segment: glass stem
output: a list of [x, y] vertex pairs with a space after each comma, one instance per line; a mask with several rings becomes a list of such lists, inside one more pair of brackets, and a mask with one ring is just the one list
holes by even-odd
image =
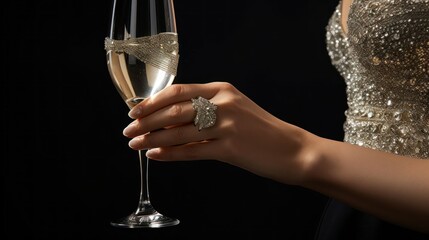
[[135, 214], [138, 215], [142, 215], [151, 214], [157, 211], [153, 208], [150, 202], [149, 195], [148, 174], [149, 159], [144, 155], [143, 151], [139, 150], [138, 152], [139, 156], [140, 168], [140, 174], [141, 178], [140, 185], [141, 189], [140, 190], [140, 195], [138, 207]]

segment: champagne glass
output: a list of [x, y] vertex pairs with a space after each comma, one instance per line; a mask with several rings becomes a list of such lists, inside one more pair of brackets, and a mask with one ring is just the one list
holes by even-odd
[[[114, 0], [111, 17], [110, 36], [105, 39], [105, 47], [109, 72], [115, 86], [122, 98], [130, 109], [143, 100], [166, 87], [171, 85], [176, 75], [178, 62], [178, 39], [176, 27], [173, 0]], [[140, 163], [141, 184], [140, 197], [136, 211], [125, 217], [110, 223], [114, 226], [128, 228], [156, 228], [177, 225], [179, 220], [165, 216], [155, 210], [150, 201], [149, 196], [148, 171], [149, 161], [142, 151], [138, 151]]]

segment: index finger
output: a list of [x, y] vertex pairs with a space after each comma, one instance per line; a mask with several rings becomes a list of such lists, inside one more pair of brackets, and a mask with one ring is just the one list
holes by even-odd
[[189, 101], [193, 98], [200, 96], [209, 99], [213, 97], [219, 90], [216, 83], [207, 83], [205, 84], [174, 84], [162, 90], [150, 97], [145, 99], [134, 107], [131, 110], [128, 114], [130, 118], [135, 119], [144, 117], [161, 109], [167, 106], [180, 102]]

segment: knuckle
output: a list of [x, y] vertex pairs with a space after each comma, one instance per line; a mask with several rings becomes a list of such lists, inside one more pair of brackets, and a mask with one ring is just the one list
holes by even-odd
[[170, 86], [170, 90], [172, 91], [173, 96], [177, 96], [182, 94], [184, 91], [184, 86], [179, 84], [175, 84]]
[[236, 136], [241, 131], [238, 128], [238, 126], [234, 121], [230, 119], [226, 119], [226, 120], [222, 122], [221, 126], [220, 126], [222, 130], [226, 136]]
[[223, 82], [222, 84], [224, 88], [229, 89], [234, 89], [234, 87], [231, 83], [227, 82]]
[[221, 84], [220, 82], [220, 88], [226, 91], [234, 92], [237, 89], [230, 83], [226, 82], [222, 82]]
[[177, 118], [181, 116], [183, 110], [181, 106], [176, 104], [174, 105], [173, 105], [169, 108], [168, 112], [168, 116], [171, 118]]

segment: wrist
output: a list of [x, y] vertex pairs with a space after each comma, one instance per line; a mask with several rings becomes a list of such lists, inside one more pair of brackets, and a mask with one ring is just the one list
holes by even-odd
[[319, 180], [320, 176], [323, 175], [323, 170], [325, 167], [323, 150], [323, 146], [326, 140], [326, 139], [320, 137], [306, 131], [302, 138], [302, 146], [298, 156], [299, 162], [299, 169], [301, 173], [301, 178], [299, 184], [300, 186], [308, 188], [312, 188]]
[[283, 183], [300, 186], [308, 188], [309, 185], [316, 179], [323, 160], [322, 161], [323, 150], [320, 146], [326, 140], [318, 136], [299, 127], [285, 123], [284, 131], [281, 131], [287, 141], [280, 144], [280, 156], [281, 166], [278, 170], [272, 172], [278, 172], [278, 176], [274, 176], [274, 179], [278, 180]]

